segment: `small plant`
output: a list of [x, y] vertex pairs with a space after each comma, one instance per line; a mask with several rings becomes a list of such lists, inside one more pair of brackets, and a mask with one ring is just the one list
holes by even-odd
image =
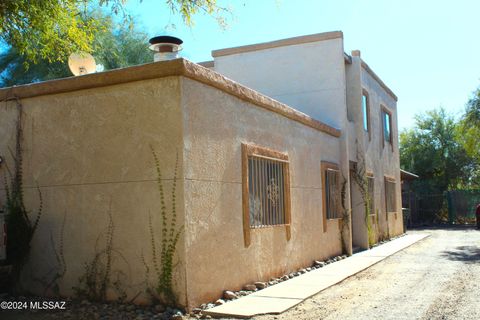
[[[177, 227], [176, 196], [176, 190], [178, 163], [178, 153], [177, 155], [171, 193], [171, 210], [168, 216], [165, 201], [165, 196], [159, 159], [151, 146], [151, 151], [154, 159], [157, 176], [157, 184], [160, 197], [160, 215], [162, 228], [161, 235], [160, 262], [159, 262], [155, 240], [155, 234], [151, 216], [149, 214], [149, 228], [151, 245], [153, 269], [157, 278], [154, 290], [154, 295], [162, 304], [172, 306], [176, 305], [176, 298], [173, 290], [173, 286], [172, 282], [174, 265], [174, 258], [178, 241], [183, 230], [183, 226], [178, 228]], [[147, 278], [151, 270], [145, 262]]]
[[56, 296], [60, 296], [59, 282], [64, 276], [67, 270], [63, 249], [64, 247], [64, 233], [66, 217], [66, 213], [65, 212], [63, 219], [60, 231], [59, 238], [59, 244], [58, 249], [53, 238], [53, 236], [51, 233], [50, 239], [53, 250], [55, 254], [56, 266], [51, 269], [46, 275], [40, 278], [34, 279], [39, 282], [43, 285], [44, 289], [44, 296], [48, 296], [50, 292]]
[[[105, 245], [103, 249], [99, 250], [97, 249], [100, 236], [98, 238], [94, 258], [85, 264], [85, 272], [79, 279], [79, 286], [73, 288], [78, 297], [96, 301], [107, 301], [107, 292], [109, 288], [113, 289], [117, 294], [118, 300], [122, 301], [127, 297], [122, 285], [121, 277], [125, 275], [121, 272], [112, 272], [112, 266], [114, 254], [118, 255], [126, 261], [120, 253], [115, 250], [113, 245], [114, 233], [114, 225], [111, 210], [108, 211], [108, 223], [105, 238]], [[112, 274], [116, 274], [116, 279], [112, 282]]]
[[376, 243], [375, 231], [373, 229], [371, 221], [371, 203], [373, 200], [368, 190], [368, 180], [365, 167], [365, 160], [359, 151], [357, 149], [357, 163], [352, 171], [351, 177], [358, 187], [359, 189], [363, 204], [365, 208], [365, 213], [364, 217], [367, 230], [368, 240], [370, 248]]
[[24, 203], [23, 180], [23, 172], [22, 168], [23, 162], [23, 152], [22, 148], [23, 136], [23, 115], [22, 106], [18, 98], [16, 104], [18, 113], [16, 127], [16, 135], [15, 152], [11, 152], [14, 165], [13, 173], [7, 168], [10, 178], [10, 185], [7, 181], [6, 175], [4, 178], [4, 182], [6, 194], [6, 202], [5, 207], [7, 228], [8, 232], [7, 253], [8, 262], [12, 265], [12, 288], [15, 292], [20, 290], [20, 277], [29, 255], [31, 246], [31, 241], [39, 223], [42, 212], [43, 201], [41, 192], [39, 187], [37, 187], [39, 198], [39, 208], [33, 223], [30, 219]]

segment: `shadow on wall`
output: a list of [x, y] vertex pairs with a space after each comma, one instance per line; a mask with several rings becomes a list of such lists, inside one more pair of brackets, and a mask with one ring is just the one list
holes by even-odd
[[475, 246], [460, 246], [453, 250], [443, 252], [443, 256], [450, 260], [463, 262], [468, 264], [479, 263], [480, 263], [480, 248], [479, 248]]

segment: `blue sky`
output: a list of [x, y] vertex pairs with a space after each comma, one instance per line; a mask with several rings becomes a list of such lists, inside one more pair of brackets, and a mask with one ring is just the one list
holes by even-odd
[[399, 124], [400, 129], [411, 127], [414, 123], [413, 118], [414, 114], [442, 106], [457, 117], [464, 109], [465, 104], [473, 91], [480, 85], [480, 35], [480, 20], [478, 16], [480, 9], [480, 0], [435, 1], [427, 0], [286, 0], [267, 0], [219, 1], [219, 5], [231, 8], [232, 15], [227, 14], [228, 26], [224, 31], [211, 17], [200, 14], [194, 17], [195, 25], [191, 28], [184, 26], [179, 16], [170, 14], [162, 0], [129, 0], [128, 7], [150, 36], [168, 33], [184, 39], [183, 57], [196, 62], [210, 60], [212, 50], [322, 32], [343, 30], [346, 52], [357, 49], [361, 50], [362, 57], [395, 93], [399, 98], [398, 104]]

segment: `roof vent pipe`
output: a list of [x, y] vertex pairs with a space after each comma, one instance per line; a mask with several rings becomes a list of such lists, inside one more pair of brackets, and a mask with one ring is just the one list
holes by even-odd
[[178, 51], [182, 50], [181, 44], [184, 42], [180, 39], [175, 37], [169, 36], [158, 36], [150, 39], [149, 42], [151, 44], [149, 47], [150, 50], [154, 51], [154, 62], [170, 60], [178, 58]]

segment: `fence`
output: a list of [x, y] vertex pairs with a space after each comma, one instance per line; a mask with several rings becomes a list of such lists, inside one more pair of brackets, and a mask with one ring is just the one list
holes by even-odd
[[455, 223], [466, 224], [475, 223], [476, 218], [475, 213], [477, 205], [480, 204], [480, 190], [455, 190], [453, 191], [448, 191], [446, 195], [447, 196], [448, 210], [448, 219], [450, 224]]
[[439, 223], [460, 224], [471, 224], [475, 223], [475, 210], [477, 205], [480, 204], [480, 190], [455, 190], [449, 191], [442, 194], [424, 194], [411, 192], [406, 192], [402, 193], [402, 205], [409, 209], [408, 225], [411, 226], [425, 224]]

